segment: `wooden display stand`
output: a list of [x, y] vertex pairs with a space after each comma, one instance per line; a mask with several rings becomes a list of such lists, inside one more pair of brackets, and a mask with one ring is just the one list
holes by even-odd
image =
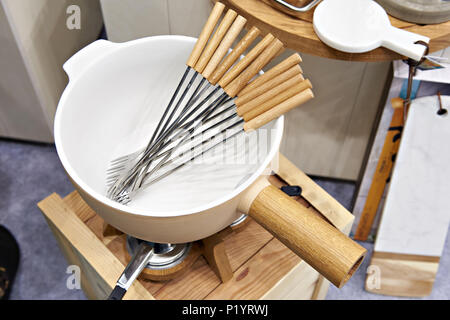
[[[312, 23], [314, 8], [304, 13], [300, 13], [295, 17], [289, 15], [273, 7], [273, 0], [219, 0], [224, 4], [246, 18], [251, 26], [255, 26], [265, 33], [270, 32], [278, 38], [289, 48], [297, 51], [331, 59], [335, 59], [355, 61], [381, 61], [396, 60], [402, 58], [399, 54], [384, 48], [379, 48], [366, 53], [349, 53], [341, 52], [325, 45], [317, 36], [314, 31]], [[445, 48], [450, 45], [450, 21], [438, 24], [420, 25], [403, 21], [389, 16], [392, 25], [399, 28], [426, 36], [430, 38], [430, 52], [434, 52]]]
[[[182, 262], [186, 267], [174, 279], [166, 281], [153, 281], [145, 280], [145, 274], [135, 281], [123, 299], [324, 299], [329, 286], [329, 282], [254, 221], [247, 217], [245, 222], [233, 228], [228, 228], [206, 239], [194, 243], [192, 253]], [[86, 296], [91, 299], [104, 299], [111, 291], [130, 257], [125, 247], [126, 235], [107, 225], [81, 198], [75, 190], [63, 199], [58, 194], [52, 194], [38, 204], [55, 236], [69, 264], [78, 265], [81, 269], [81, 283]], [[346, 234], [350, 231], [354, 218], [346, 209], [283, 156], [280, 154], [278, 171], [268, 180], [276, 186], [295, 185], [302, 187], [302, 194], [295, 199], [317, 214], [321, 215], [334, 226]]]

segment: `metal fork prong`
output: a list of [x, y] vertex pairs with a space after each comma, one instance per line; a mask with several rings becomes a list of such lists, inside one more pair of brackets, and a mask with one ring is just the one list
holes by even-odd
[[121, 170], [126, 168], [126, 164], [121, 164], [123, 165], [112, 167], [111, 167], [105, 172], [110, 173], [114, 173], [118, 171], [122, 171]]
[[121, 156], [110, 161], [111, 164], [118, 162], [124, 161], [124, 160], [128, 159], [131, 154], [126, 154], [128, 155]]
[[114, 182], [120, 177], [120, 174], [117, 174], [117, 175], [109, 177], [108, 177], [106, 181], [107, 183]]

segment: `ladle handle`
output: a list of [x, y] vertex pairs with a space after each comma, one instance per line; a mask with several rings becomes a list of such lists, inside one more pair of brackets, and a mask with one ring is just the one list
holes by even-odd
[[406, 56], [415, 60], [420, 61], [426, 49], [426, 47], [420, 44], [416, 44], [414, 43], [420, 40], [428, 43], [430, 39], [424, 36], [401, 29], [390, 26], [384, 33], [382, 44], [383, 46], [396, 52], [402, 55]]
[[197, 62], [217, 23], [220, 18], [223, 11], [225, 7], [225, 5], [217, 1], [207, 21], [204, 26], [196, 43], [186, 63], [189, 67], [193, 68]]
[[264, 178], [260, 178], [247, 192], [241, 202], [240, 209], [247, 213], [261, 225], [302, 259], [336, 286], [340, 288], [350, 279], [361, 263], [366, 253], [366, 249], [359, 245], [333, 226], [326, 220], [313, 211], [302, 205], [272, 185]]

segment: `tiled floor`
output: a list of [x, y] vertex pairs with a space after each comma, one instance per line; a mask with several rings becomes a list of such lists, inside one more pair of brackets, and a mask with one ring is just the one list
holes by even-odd
[[[82, 290], [70, 290], [65, 286], [68, 275], [66, 272], [67, 264], [57, 245], [55, 240], [36, 204], [54, 191], [63, 196], [74, 190], [66, 175], [58, 159], [54, 146], [50, 145], [24, 143], [4, 140], [0, 140], [0, 189], [2, 193], [0, 200], [0, 223], [10, 229], [17, 239], [21, 249], [21, 266], [11, 295], [11, 299], [85, 299]], [[365, 273], [369, 258], [343, 289], [330, 288], [327, 299], [373, 299], [392, 298], [367, 293], [363, 288]], [[436, 299], [450, 299], [450, 284], [448, 280], [450, 276], [450, 239], [447, 239], [447, 248], [442, 258], [437, 280], [432, 295], [427, 298]], [[350, 206], [355, 186], [350, 182], [331, 181], [324, 179], [315, 179], [318, 183], [345, 206]], [[363, 245], [370, 251], [373, 245]]]

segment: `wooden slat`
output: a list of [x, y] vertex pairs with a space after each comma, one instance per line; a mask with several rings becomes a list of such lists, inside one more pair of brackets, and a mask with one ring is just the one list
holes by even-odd
[[429, 256], [423, 256], [419, 257], [414, 255], [408, 259], [405, 259], [404, 255], [399, 255], [397, 258], [395, 253], [388, 256], [379, 255], [375, 252], [371, 260], [371, 264], [368, 269], [369, 273], [366, 278], [365, 289], [370, 292], [380, 294], [396, 296], [419, 297], [427, 296], [431, 293], [439, 265], [439, 261], [430, 261]]
[[81, 197], [77, 191], [73, 191], [63, 199], [65, 204], [84, 222], [88, 221], [88, 220], [96, 215], [95, 211], [93, 211]]
[[300, 170], [294, 166], [291, 162], [280, 153], [279, 156], [279, 168], [277, 172], [280, 177], [291, 185], [299, 185], [302, 189], [302, 196], [324, 216], [337, 228], [346, 234], [349, 234], [354, 218], [352, 214], [342, 206], [339, 202], [326, 192], [310, 178]]
[[[291, 300], [306, 300], [313, 299], [313, 295], [317, 288], [318, 281], [321, 276], [310, 266], [302, 260], [298, 265], [293, 268], [270, 290], [261, 298], [268, 300], [272, 299]], [[329, 284], [326, 288], [328, 289]]]
[[232, 236], [225, 239], [226, 251], [233, 271], [235, 271], [244, 263], [256, 252], [269, 242], [273, 237], [272, 235], [252, 219], [248, 217], [250, 220], [242, 230], [235, 231]]
[[286, 249], [284, 245], [276, 239], [273, 239], [259, 251], [247, 262], [243, 265], [235, 272], [232, 280], [220, 286], [205, 298], [208, 299], [259, 299], [279, 281], [285, 276], [287, 272], [300, 263], [300, 258], [291, 251]]
[[404, 112], [403, 104], [401, 107], [395, 108], [382, 150], [378, 160], [377, 166], [373, 176], [371, 184], [361, 216], [354, 237], [355, 240], [366, 241], [369, 235], [378, 210], [379, 205], [383, 195], [387, 181], [392, 171], [394, 157], [397, 153], [400, 145], [400, 137], [403, 126]]
[[169, 282], [165, 285], [155, 294], [155, 298], [164, 300], [165, 299], [181, 299], [185, 300], [192, 299], [194, 300], [199, 299], [204, 299], [208, 294], [210, 292], [220, 284], [220, 281], [208, 265], [203, 257], [200, 257], [188, 272], [182, 277], [174, 279]]
[[[102, 242], [95, 236], [66, 204], [60, 196], [55, 193], [38, 203], [38, 206], [49, 221], [55, 225], [59, 231], [67, 240], [89, 263], [96, 272], [101, 275], [107, 285], [112, 289], [124, 269], [124, 265], [108, 250], [107, 250]], [[152, 295], [138, 282], [134, 282], [123, 299], [153, 299]], [[91, 280], [96, 282], [96, 279]]]
[[324, 300], [326, 297], [330, 284], [330, 282], [324, 277], [320, 275], [317, 282], [313, 293], [311, 297], [311, 300]]

